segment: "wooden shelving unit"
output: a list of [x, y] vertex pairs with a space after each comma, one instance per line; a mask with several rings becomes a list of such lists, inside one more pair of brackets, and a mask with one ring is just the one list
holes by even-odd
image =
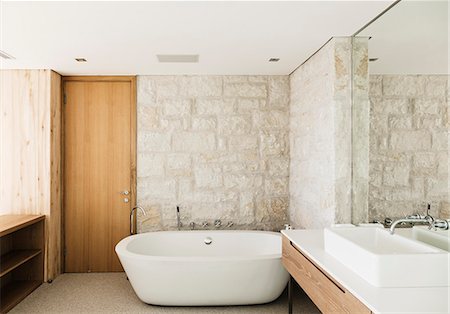
[[44, 266], [43, 268], [44, 242], [44, 215], [5, 215], [0, 217], [0, 313], [6, 313], [33, 291], [43, 282]]

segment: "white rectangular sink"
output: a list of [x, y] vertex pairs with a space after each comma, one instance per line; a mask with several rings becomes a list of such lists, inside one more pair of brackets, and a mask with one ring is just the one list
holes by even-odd
[[446, 251], [450, 253], [450, 230], [430, 230], [424, 226], [414, 226], [412, 232], [412, 237], [417, 240], [428, 244]]
[[396, 235], [391, 235], [388, 230], [377, 228], [353, 227], [324, 228], [324, 241], [325, 251], [356, 273], [365, 280], [376, 287], [428, 287], [449, 286], [449, 253], [440, 249], [415, 240]]

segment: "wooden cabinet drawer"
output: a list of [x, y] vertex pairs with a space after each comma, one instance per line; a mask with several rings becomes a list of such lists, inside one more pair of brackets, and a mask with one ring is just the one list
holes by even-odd
[[328, 274], [313, 263], [306, 257], [293, 245], [289, 239], [283, 236], [282, 249], [282, 259], [283, 265], [316, 305], [322, 313], [371, 313], [371, 311], [355, 297], [340, 285]]

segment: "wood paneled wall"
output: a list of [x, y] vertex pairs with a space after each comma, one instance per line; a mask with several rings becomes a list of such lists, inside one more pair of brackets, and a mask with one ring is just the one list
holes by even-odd
[[46, 214], [45, 280], [55, 278], [61, 271], [61, 138], [61, 79], [60, 75], [50, 70], [1, 70], [0, 75], [0, 107], [1, 111], [0, 124], [0, 214]]

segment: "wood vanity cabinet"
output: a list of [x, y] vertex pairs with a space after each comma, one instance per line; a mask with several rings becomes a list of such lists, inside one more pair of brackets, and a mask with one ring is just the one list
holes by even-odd
[[316, 305], [322, 313], [371, 313], [371, 311], [354, 296], [339, 284], [328, 274], [322, 269], [316, 265], [311, 261], [296, 247], [292, 243], [287, 237], [283, 235], [282, 242], [282, 262], [284, 266], [309, 297]]
[[43, 282], [44, 270], [44, 215], [2, 215], [0, 218], [0, 313], [6, 313], [27, 296]]

